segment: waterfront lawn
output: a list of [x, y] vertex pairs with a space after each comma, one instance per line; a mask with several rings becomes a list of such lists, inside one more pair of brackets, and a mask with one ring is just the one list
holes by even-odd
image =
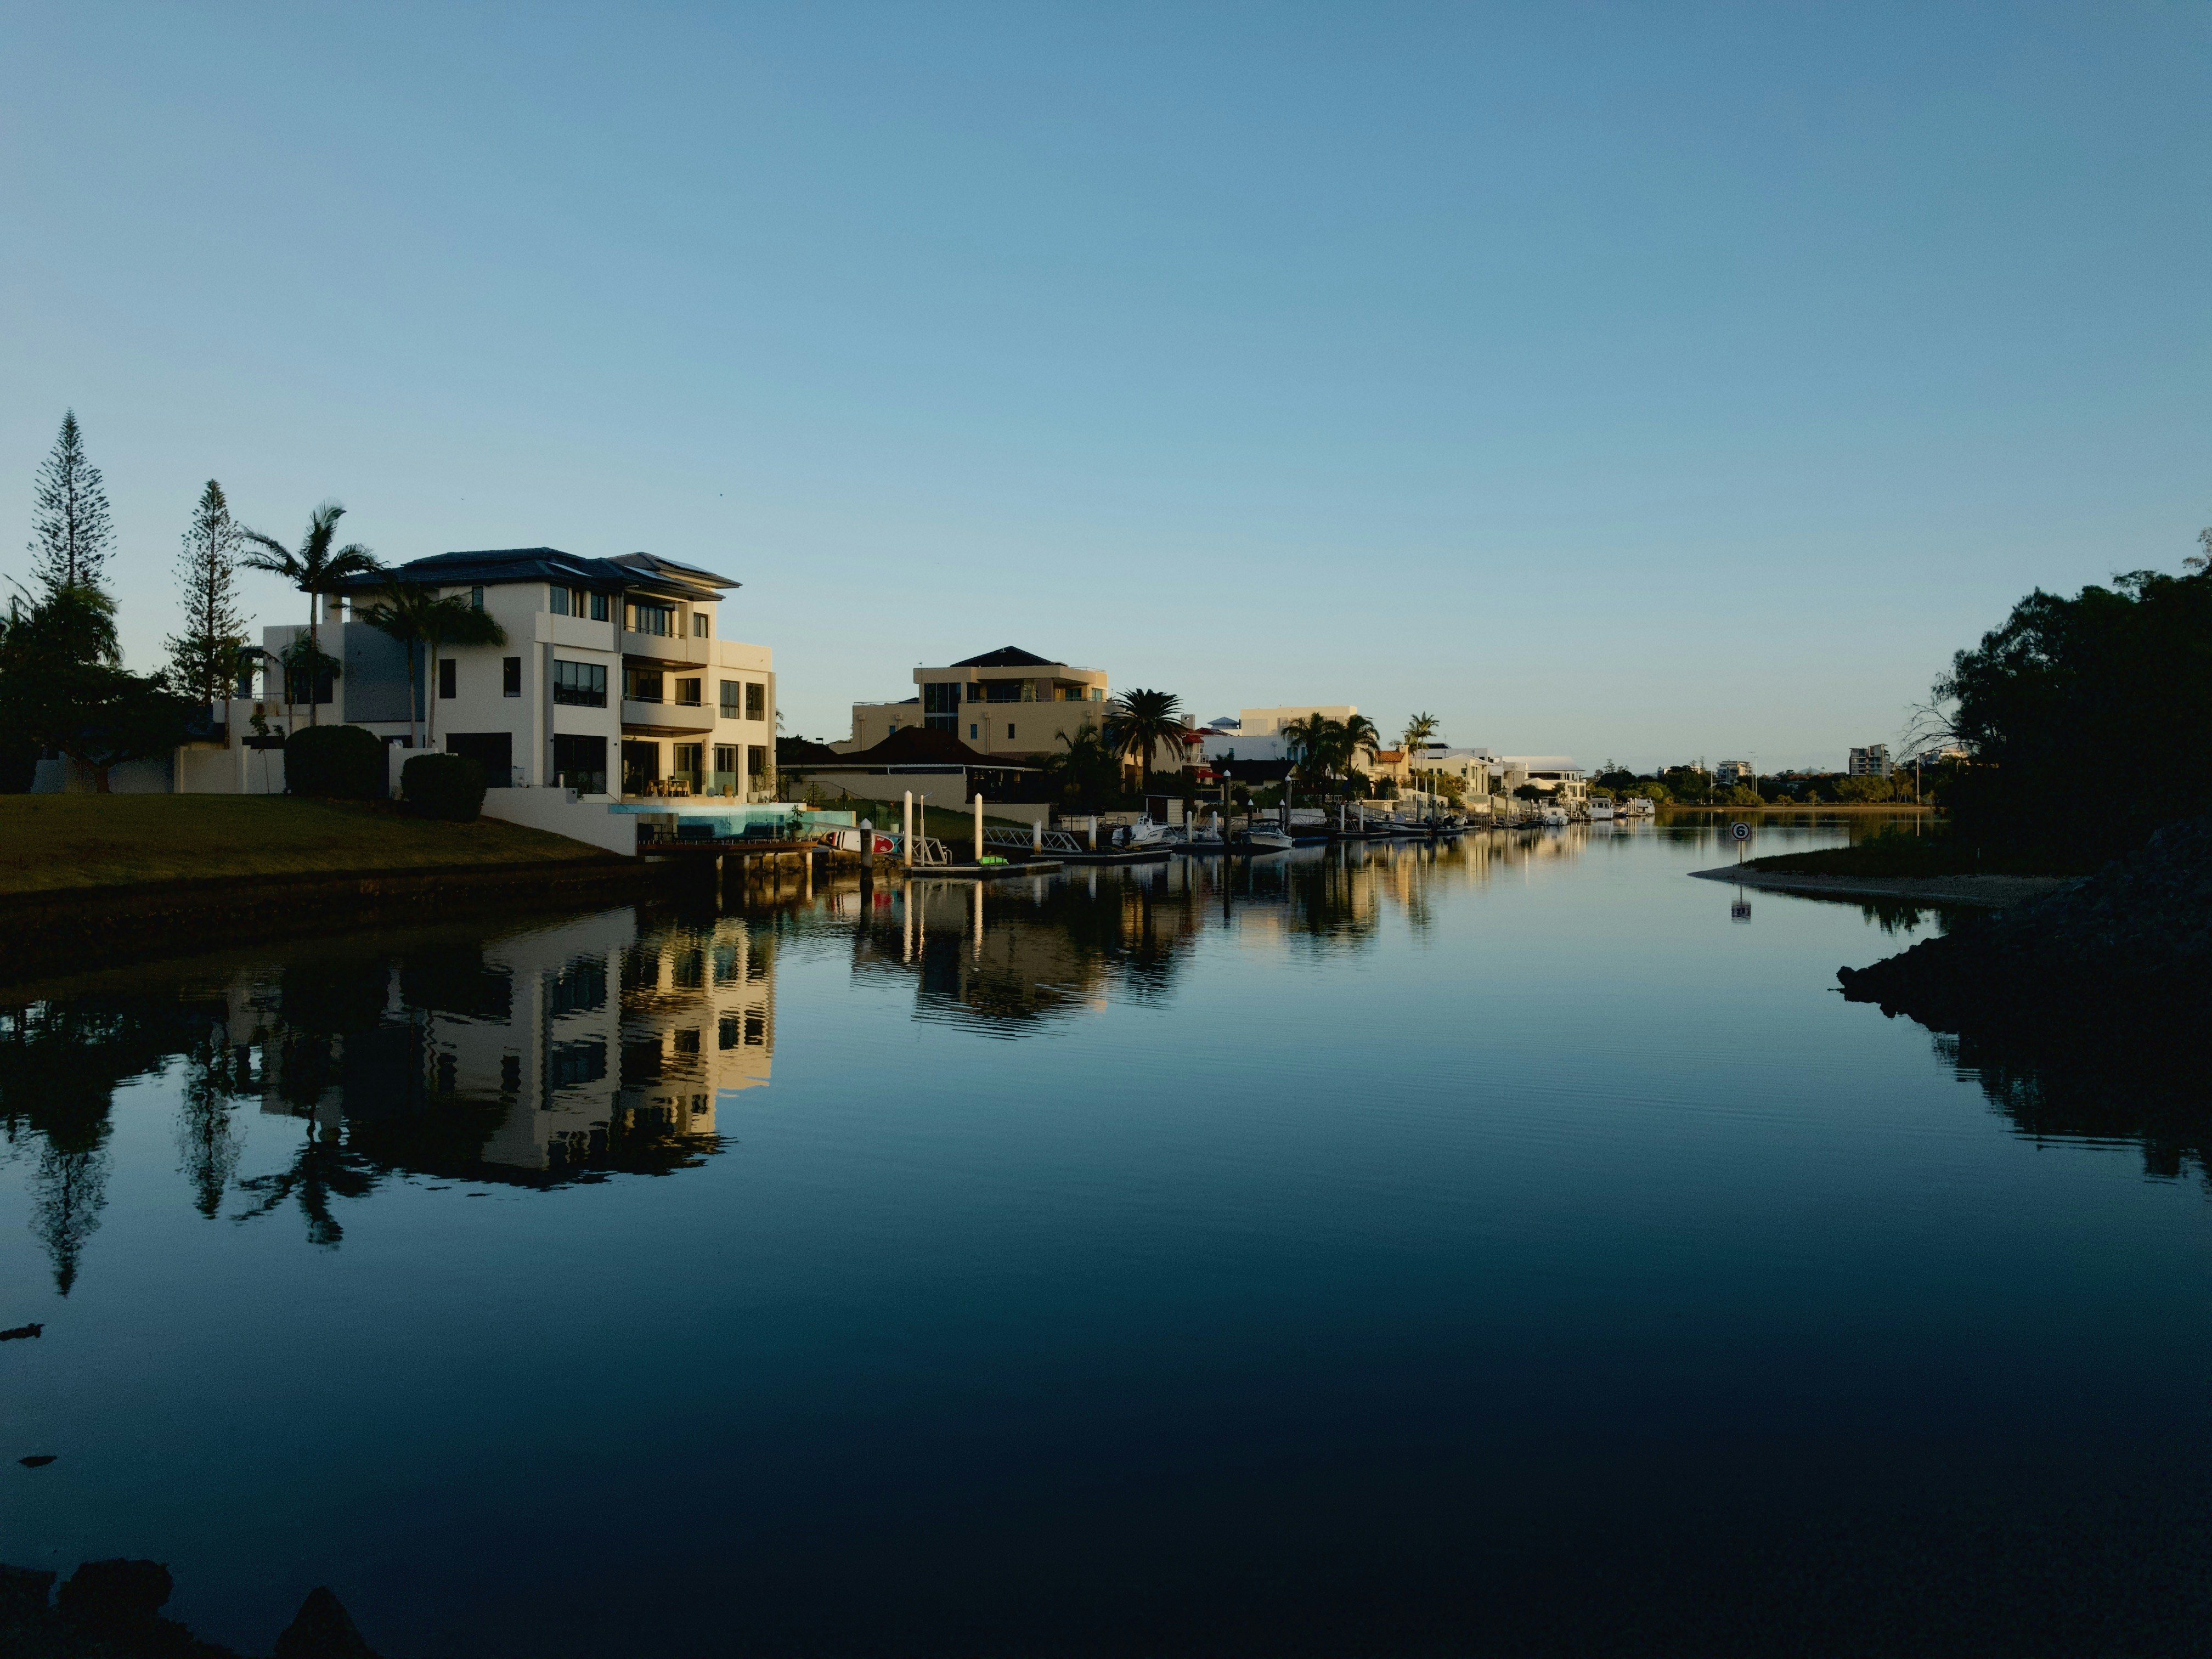
[[1749, 860], [1749, 867], [1767, 872], [1850, 878], [1940, 878], [1974, 875], [2056, 876], [2081, 873], [2081, 870], [2053, 868], [2049, 860], [1982, 857], [1982, 849], [1945, 833], [1918, 835], [1895, 830], [1886, 830], [1853, 845], [1811, 852], [1765, 856]]
[[605, 859], [608, 854], [565, 837], [489, 818], [462, 824], [418, 817], [392, 804], [314, 800], [286, 797], [197, 794], [0, 795], [0, 896], [215, 878], [362, 873], [395, 870]]

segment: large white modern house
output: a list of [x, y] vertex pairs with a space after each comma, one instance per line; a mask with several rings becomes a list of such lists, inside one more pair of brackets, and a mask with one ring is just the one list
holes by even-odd
[[282, 772], [252, 745], [307, 722], [312, 696], [317, 720], [363, 726], [396, 750], [422, 745], [478, 758], [493, 787], [565, 787], [582, 796], [657, 801], [706, 796], [744, 802], [774, 799], [775, 685], [770, 649], [728, 638], [735, 580], [644, 552], [602, 561], [544, 547], [447, 553], [409, 562], [393, 574], [465, 600], [501, 625], [505, 644], [439, 647], [432, 662], [420, 651], [410, 678], [405, 647], [359, 617], [381, 583], [368, 580], [325, 600], [319, 641], [341, 672], [311, 686], [306, 672], [287, 677], [273, 666], [307, 630], [304, 624], [265, 628], [262, 641], [273, 665], [222, 713], [221, 742], [180, 750], [175, 787], [185, 791], [282, 788]]

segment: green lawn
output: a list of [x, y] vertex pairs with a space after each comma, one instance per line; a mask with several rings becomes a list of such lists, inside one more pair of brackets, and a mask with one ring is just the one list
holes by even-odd
[[278, 795], [0, 795], [0, 842], [9, 854], [0, 864], [0, 894], [18, 894], [205, 878], [307, 873], [351, 873], [396, 869], [605, 858], [600, 850], [567, 838], [490, 819], [460, 824], [419, 818], [390, 804], [307, 800]]

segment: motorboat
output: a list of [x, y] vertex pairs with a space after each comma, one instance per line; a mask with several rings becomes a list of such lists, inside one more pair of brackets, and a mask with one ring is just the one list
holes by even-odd
[[1256, 854], [1290, 850], [1299, 843], [1286, 831], [1278, 827], [1256, 825], [1251, 827], [1233, 844], [1236, 848]]
[[1563, 805], [1544, 805], [1537, 808], [1534, 819], [1540, 826], [1547, 828], [1559, 827], [1563, 829], [1569, 822], [1568, 809]]
[[1587, 805], [1590, 819], [1593, 823], [1604, 823], [1612, 821], [1615, 816], [1614, 803], [1610, 799], [1593, 798]]

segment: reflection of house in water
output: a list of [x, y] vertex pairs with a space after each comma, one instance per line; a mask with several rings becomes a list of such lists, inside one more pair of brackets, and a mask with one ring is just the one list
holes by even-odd
[[714, 1150], [717, 1094], [767, 1084], [774, 1040], [771, 940], [727, 918], [704, 928], [665, 924], [640, 931], [637, 911], [623, 907], [485, 941], [473, 933], [413, 939], [374, 957], [299, 962], [269, 979], [241, 981], [232, 991], [231, 1042], [261, 1046], [264, 1110], [314, 1117], [325, 1131], [344, 1125], [348, 1150], [374, 1164], [528, 1182], [568, 1179], [607, 1170], [661, 1171], [686, 1166]]

